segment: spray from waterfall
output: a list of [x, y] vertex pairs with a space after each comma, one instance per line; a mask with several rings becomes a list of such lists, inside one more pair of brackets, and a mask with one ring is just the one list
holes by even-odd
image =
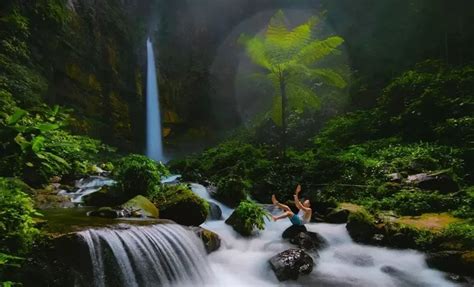
[[163, 153], [160, 109], [159, 100], [159, 91], [157, 83], [155, 59], [153, 47], [149, 37], [147, 43], [147, 119], [147, 132], [146, 136], [147, 140], [146, 155], [150, 158], [157, 161], [164, 161]]
[[192, 232], [176, 224], [159, 224], [153, 226], [131, 227], [124, 229], [112, 229], [108, 228], [83, 231], [78, 234], [89, 250], [89, 268], [92, 268], [92, 278], [87, 278], [88, 284], [75, 284], [80, 286], [84, 285], [101, 287], [112, 286], [180, 286], [198, 284], [202, 284], [212, 276], [202, 241]]

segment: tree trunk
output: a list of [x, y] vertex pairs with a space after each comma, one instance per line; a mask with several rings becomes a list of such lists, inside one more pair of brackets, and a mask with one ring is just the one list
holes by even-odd
[[285, 156], [286, 152], [287, 138], [287, 105], [286, 86], [285, 81], [283, 77], [281, 77], [280, 82], [280, 90], [281, 96], [282, 102], [281, 100], [282, 106], [281, 108], [282, 112], [282, 121], [281, 140], [281, 147], [283, 156]]

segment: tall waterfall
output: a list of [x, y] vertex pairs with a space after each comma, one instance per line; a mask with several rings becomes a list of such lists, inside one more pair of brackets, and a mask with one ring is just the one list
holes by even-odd
[[161, 120], [159, 100], [159, 91], [156, 76], [156, 68], [153, 47], [149, 38], [147, 41], [147, 109], [147, 147], [146, 152], [148, 157], [157, 161], [163, 161], [163, 148], [162, 143]]
[[107, 228], [94, 230], [89, 230], [78, 233], [79, 237], [86, 243], [89, 251], [93, 280], [88, 281], [88, 286], [96, 286], [100, 287], [111, 286], [158, 286], [202, 284], [211, 274], [203, 244], [194, 233], [176, 224], [159, 224], [151, 226], [136, 226], [125, 229], [111, 229]]

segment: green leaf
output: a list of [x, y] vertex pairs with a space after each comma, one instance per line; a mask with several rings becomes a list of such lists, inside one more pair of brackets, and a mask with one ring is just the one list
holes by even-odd
[[301, 50], [295, 57], [295, 62], [307, 65], [313, 65], [318, 61], [331, 54], [338, 52], [337, 48], [343, 44], [344, 40], [340, 37], [336, 36], [333, 36], [326, 39], [318, 41], [318, 40], [312, 42]]
[[30, 147], [31, 143], [25, 139], [21, 133], [19, 133], [14, 139], [16, 143], [20, 146], [22, 151], [24, 151]]
[[8, 117], [6, 121], [7, 124], [9, 125], [13, 125], [15, 124], [25, 116], [28, 112], [22, 109], [18, 108], [16, 108], [13, 114]]
[[46, 132], [58, 129], [60, 126], [58, 124], [46, 123], [41, 123], [36, 126], [37, 129], [44, 133], [45, 132]]
[[37, 153], [42, 149], [44, 145], [45, 139], [43, 136], [36, 136], [32, 141], [31, 143], [33, 152]]

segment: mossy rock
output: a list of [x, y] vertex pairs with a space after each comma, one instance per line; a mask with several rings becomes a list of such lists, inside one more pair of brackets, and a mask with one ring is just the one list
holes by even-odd
[[193, 226], [194, 227], [190, 227], [191, 231], [192, 231], [201, 239], [208, 254], [219, 249], [221, 244], [221, 240], [218, 234], [212, 231], [205, 229], [201, 227]]
[[126, 200], [123, 193], [118, 190], [115, 187], [103, 186], [99, 191], [86, 195], [82, 198], [83, 200], [84, 206], [93, 206], [97, 207], [104, 206], [114, 206], [118, 205], [122, 203]]
[[143, 196], [139, 195], [131, 199], [121, 206], [124, 208], [130, 209], [134, 211], [138, 211], [140, 212], [145, 216], [154, 218], [158, 218], [159, 216], [159, 211], [157, 207], [147, 198]]
[[209, 206], [207, 202], [192, 192], [188, 185], [174, 185], [172, 186], [167, 186], [166, 189], [160, 197], [155, 199], [155, 203], [159, 209], [161, 218], [170, 219], [180, 224], [190, 226], [192, 225], [197, 226], [203, 223], [207, 218], [209, 211]]
[[373, 216], [364, 210], [362, 210], [357, 212], [349, 214], [348, 221], [346, 228], [354, 241], [362, 243], [369, 243], [377, 231], [377, 230]]

